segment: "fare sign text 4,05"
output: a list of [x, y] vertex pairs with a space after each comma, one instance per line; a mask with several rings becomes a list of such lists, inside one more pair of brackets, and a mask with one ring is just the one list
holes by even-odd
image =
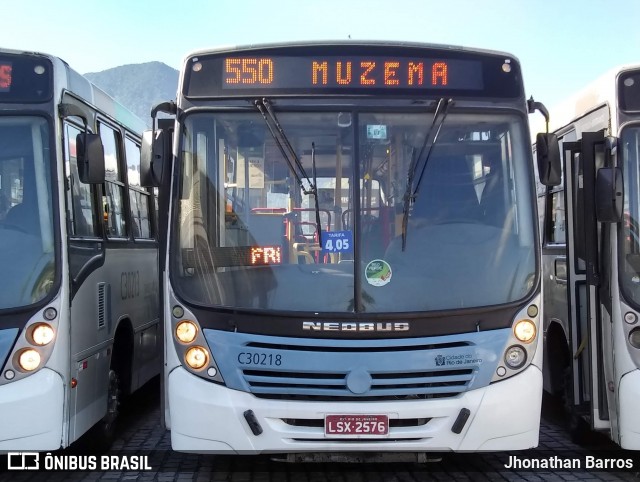
[[374, 437], [388, 436], [389, 432], [389, 421], [387, 415], [341, 415], [334, 414], [325, 416], [325, 436]]

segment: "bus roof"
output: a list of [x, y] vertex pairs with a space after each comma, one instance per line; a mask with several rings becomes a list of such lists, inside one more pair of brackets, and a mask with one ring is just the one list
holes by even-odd
[[58, 90], [55, 95], [59, 97], [55, 100], [59, 102], [62, 93], [60, 87], [76, 95], [110, 117], [126, 126], [135, 132], [141, 133], [148, 128], [147, 123], [138, 117], [121, 103], [112, 97], [81, 74], [76, 71], [65, 61], [57, 56], [41, 52], [16, 50], [0, 48], [0, 55], [5, 54], [35, 56], [44, 57], [50, 60], [53, 64], [59, 78], [60, 72], [65, 72], [66, 76], [65, 80], [61, 85], [58, 79], [54, 80], [54, 84]]
[[[522, 105], [524, 90], [519, 60], [509, 53], [459, 46], [412, 42], [364, 40], [326, 40], [322, 41], [304, 41], [221, 46], [192, 51], [184, 59], [178, 89], [186, 102], [196, 99], [245, 98], [249, 95], [288, 96], [305, 95], [346, 96], [382, 96], [389, 95], [409, 97], [443, 95], [479, 99], [509, 99]], [[234, 65], [239, 56], [255, 58], [262, 67], [252, 75], [248, 60], [239, 71]], [[360, 75], [351, 76], [351, 61], [359, 61], [358, 68], [363, 69]], [[347, 78], [338, 80], [344, 60], [348, 69]], [[432, 69], [432, 75], [423, 81], [422, 68]], [[414, 82], [416, 67], [420, 70], [420, 78]], [[322, 79], [318, 83], [317, 70], [322, 69]], [[397, 75], [397, 79], [386, 81], [385, 77]], [[420, 58], [420, 62], [414, 65], [412, 57]], [[444, 83], [437, 80], [446, 75]]]
[[[617, 102], [616, 85], [616, 78], [624, 71], [636, 69], [640, 69], [640, 64], [626, 64], [617, 66], [607, 71], [570, 96], [553, 106], [550, 110], [550, 131], [554, 132], [566, 126], [574, 121], [586, 115], [604, 105], [615, 106]], [[537, 130], [532, 127], [532, 134], [543, 131], [543, 126], [544, 122], [538, 115], [531, 121], [534, 126], [541, 126]]]
[[297, 47], [314, 46], [324, 46], [328, 47], [333, 46], [357, 46], [419, 48], [426, 48], [455, 51], [474, 52], [481, 54], [501, 56], [511, 58], [519, 62], [518, 58], [512, 54], [500, 51], [496, 51], [485, 49], [443, 44], [439, 44], [399, 41], [363, 40], [321, 40], [317, 41], [302, 41], [263, 43], [239, 45], [223, 45], [200, 49], [195, 50], [187, 54], [184, 60], [185, 64], [187, 59], [199, 55], [239, 51]]

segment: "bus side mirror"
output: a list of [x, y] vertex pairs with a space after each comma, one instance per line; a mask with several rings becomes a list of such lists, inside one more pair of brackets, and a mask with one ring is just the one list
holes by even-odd
[[105, 160], [103, 144], [98, 134], [81, 133], [76, 136], [76, 147], [78, 174], [81, 182], [87, 184], [102, 184], [105, 180]]
[[617, 167], [605, 167], [599, 169], [597, 174], [595, 190], [596, 198], [596, 218], [599, 222], [606, 223], [619, 223], [622, 219], [624, 186], [623, 181], [623, 175], [621, 169]]
[[561, 180], [561, 167], [560, 152], [557, 135], [548, 133], [538, 133], [536, 140], [536, 153], [540, 183], [546, 186], [556, 186], [560, 184]]
[[154, 131], [148, 130], [143, 133], [141, 150], [140, 171], [140, 181], [142, 187], [157, 187], [161, 185], [162, 175], [166, 157], [165, 146], [165, 131], [158, 128], [155, 132], [155, 137], [153, 139]]

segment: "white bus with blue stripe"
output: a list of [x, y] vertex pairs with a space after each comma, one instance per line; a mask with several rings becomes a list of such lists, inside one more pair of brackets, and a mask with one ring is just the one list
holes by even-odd
[[532, 156], [529, 147], [528, 112], [539, 104], [526, 101], [519, 63], [511, 54], [420, 44], [370, 42], [340, 42], [256, 46], [200, 51], [185, 57], [176, 102], [161, 103], [153, 110], [175, 115], [175, 123], [162, 118], [143, 144], [143, 183], [160, 186], [160, 210], [168, 220], [162, 253], [165, 340], [164, 417], [174, 450], [241, 454], [274, 453], [296, 460], [317, 460], [350, 453], [422, 455], [432, 451], [522, 450], [537, 446], [542, 396], [539, 253]]

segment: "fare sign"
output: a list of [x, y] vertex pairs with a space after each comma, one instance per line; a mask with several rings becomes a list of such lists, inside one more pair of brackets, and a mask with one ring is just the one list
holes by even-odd
[[325, 416], [325, 436], [335, 437], [336, 436], [353, 437], [357, 438], [364, 437], [376, 437], [387, 436], [389, 433], [389, 421], [387, 415], [352, 415], [354, 414], [344, 415], [332, 414]]

